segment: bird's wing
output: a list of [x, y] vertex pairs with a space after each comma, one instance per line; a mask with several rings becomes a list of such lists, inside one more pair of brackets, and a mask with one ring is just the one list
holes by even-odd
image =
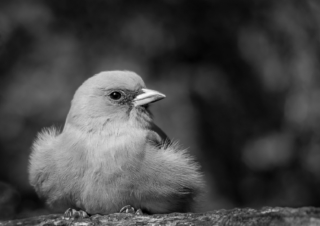
[[136, 177], [132, 177], [135, 181], [145, 181], [142, 183], [136, 183], [135, 192], [136, 196], [139, 197], [145, 196], [143, 200], [141, 199], [142, 204], [138, 203], [141, 205], [151, 213], [190, 212], [188, 211], [193, 211], [194, 199], [196, 197], [200, 194], [204, 188], [204, 182], [200, 167], [189, 154], [185, 150], [181, 149], [177, 143], [173, 143], [165, 148], [156, 149], [153, 145], [149, 145], [146, 149], [147, 151], [139, 173]]
[[160, 148], [164, 148], [171, 144], [171, 140], [169, 138], [157, 125], [152, 122], [153, 123], [150, 123], [148, 128], [149, 130], [147, 138], [150, 143], [155, 145], [159, 147]]

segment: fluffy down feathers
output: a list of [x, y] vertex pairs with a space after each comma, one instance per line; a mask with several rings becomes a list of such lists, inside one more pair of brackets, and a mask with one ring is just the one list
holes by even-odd
[[[91, 78], [80, 87], [76, 93], [63, 131], [59, 132], [54, 128], [47, 129], [41, 132], [33, 144], [29, 170], [30, 184], [34, 186], [37, 192], [51, 207], [61, 211], [70, 208], [82, 209], [91, 214], [105, 214], [117, 212], [126, 204], [150, 213], [191, 212], [194, 200], [201, 191], [203, 186], [203, 182], [199, 167], [188, 154], [175, 143], [167, 142], [168, 138], [152, 121], [149, 111], [143, 106], [134, 107], [132, 103], [138, 97], [140, 92], [145, 86], [141, 78], [132, 72], [118, 72], [105, 72]], [[121, 103], [110, 99], [110, 90], [122, 92], [126, 99]]]

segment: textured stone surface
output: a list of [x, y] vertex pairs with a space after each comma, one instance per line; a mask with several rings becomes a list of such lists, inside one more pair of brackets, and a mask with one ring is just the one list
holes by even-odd
[[77, 226], [89, 226], [108, 225], [112, 226], [121, 225], [146, 225], [150, 226], [163, 225], [172, 225], [176, 226], [189, 225], [221, 225], [236, 226], [247, 225], [251, 226], [256, 225], [310, 225], [320, 225], [320, 208], [309, 207], [297, 208], [266, 207], [258, 210], [245, 208], [245, 209], [220, 210], [203, 213], [191, 213], [185, 214], [175, 213], [171, 214], [145, 215], [139, 216], [131, 214], [122, 214], [119, 213], [102, 216], [97, 214], [86, 219], [77, 219], [65, 220], [62, 215], [48, 215], [19, 220], [5, 221], [0, 222], [0, 226], [15, 225], [34, 225], [49, 226], [53, 225], [58, 226], [70, 225]]

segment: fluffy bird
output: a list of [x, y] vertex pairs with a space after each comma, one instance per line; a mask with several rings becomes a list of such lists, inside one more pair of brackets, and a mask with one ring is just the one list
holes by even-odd
[[56, 210], [64, 210], [70, 207], [72, 211], [80, 210], [90, 214], [106, 214], [118, 212], [124, 206], [129, 206], [151, 214], [156, 213], [185, 212], [191, 211], [196, 197], [203, 188], [203, 180], [198, 166], [190, 156], [176, 144], [170, 141], [162, 130], [153, 123], [151, 115], [148, 109], [148, 104], [163, 99], [165, 95], [156, 91], [147, 89], [141, 77], [132, 72], [124, 71], [110, 71], [100, 73], [86, 80], [78, 89], [75, 94], [62, 132], [52, 128], [46, 129], [39, 133], [33, 145], [30, 158], [29, 173], [29, 179], [39, 196], [45, 200], [48, 205]]

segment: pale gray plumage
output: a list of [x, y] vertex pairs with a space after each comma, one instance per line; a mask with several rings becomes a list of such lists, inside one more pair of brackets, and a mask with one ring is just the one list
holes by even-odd
[[[126, 205], [151, 213], [185, 212], [191, 210], [195, 198], [202, 189], [203, 182], [199, 167], [185, 151], [179, 149], [178, 145], [167, 142], [164, 133], [153, 123], [149, 112], [145, 106], [134, 104], [137, 98], [145, 87], [143, 80], [136, 73], [125, 71], [111, 71], [100, 73], [90, 78], [76, 91], [63, 131], [59, 132], [54, 128], [46, 129], [40, 133], [34, 143], [30, 161], [29, 174], [31, 186], [34, 186], [39, 196], [45, 199], [47, 204], [56, 209], [63, 210], [70, 207], [83, 210], [91, 214], [105, 214], [117, 212]], [[124, 98], [120, 101], [114, 101], [109, 97], [114, 90], [122, 92]]]

